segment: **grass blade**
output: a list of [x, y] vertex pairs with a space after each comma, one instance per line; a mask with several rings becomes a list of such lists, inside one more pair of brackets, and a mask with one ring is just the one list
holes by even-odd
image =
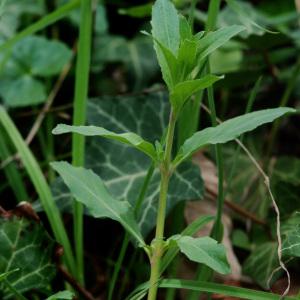
[[[159, 288], [176, 289], [184, 289], [196, 292], [203, 292], [213, 294], [218, 294], [226, 296], [236, 297], [237, 299], [260, 300], [278, 300], [282, 299], [281, 295], [277, 295], [272, 293], [267, 292], [232, 286], [221, 284], [202, 281], [195, 281], [176, 279], [164, 279], [159, 282]], [[149, 282], [145, 282], [137, 287], [125, 300], [133, 300], [142, 299], [144, 295], [146, 295], [147, 291], [149, 288]], [[297, 297], [285, 297], [284, 300], [297, 300]]]
[[[10, 163], [4, 167], [4, 172], [10, 185], [13, 192], [18, 202], [24, 201], [28, 201], [29, 197], [26, 190], [25, 186], [20, 174], [17, 169], [15, 162]], [[4, 161], [6, 159], [12, 155], [7, 145], [7, 139], [6, 139], [4, 134], [0, 134], [0, 159]]]
[[[86, 110], [88, 93], [89, 79], [89, 74], [91, 54], [92, 16], [92, 0], [81, 1], [81, 17], [79, 35], [78, 55], [77, 58], [75, 80], [75, 93], [73, 119], [73, 125], [84, 125], [86, 121]], [[83, 207], [81, 203], [75, 200], [74, 207], [74, 229], [75, 249], [77, 265], [77, 275], [76, 277], [80, 283], [84, 283], [83, 235]], [[72, 164], [75, 166], [84, 166], [85, 148], [85, 140], [84, 136], [73, 134], [72, 143]]]
[[[200, 292], [204, 292], [234, 297], [241, 299], [256, 300], [279, 300], [283, 298], [279, 295], [266, 292], [236, 287], [220, 284], [215, 283], [194, 281], [175, 279], [165, 279], [160, 282], [159, 287], [162, 288], [171, 288], [186, 289]], [[296, 300], [296, 297], [285, 297], [286, 300]]]

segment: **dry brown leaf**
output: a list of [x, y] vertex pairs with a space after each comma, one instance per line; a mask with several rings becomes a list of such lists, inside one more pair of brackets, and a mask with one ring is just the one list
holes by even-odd
[[295, 0], [295, 3], [297, 11], [300, 12], [300, 0]]

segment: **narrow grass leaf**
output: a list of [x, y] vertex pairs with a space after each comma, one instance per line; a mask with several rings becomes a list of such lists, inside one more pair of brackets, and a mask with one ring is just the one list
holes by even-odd
[[[227, 296], [235, 297], [239, 299], [258, 300], [278, 300], [282, 299], [281, 295], [274, 294], [268, 292], [260, 291], [221, 284], [204, 281], [198, 281], [175, 279], [164, 279], [159, 281], [159, 288], [176, 289], [183, 289], [200, 292], [204, 292], [212, 294], [217, 294]], [[133, 300], [142, 299], [146, 295], [149, 288], [149, 282], [146, 282], [139, 285], [125, 300]], [[297, 300], [297, 297], [285, 297], [284, 300]]]
[[[214, 294], [222, 294], [220, 295], [235, 297], [240, 299], [257, 300], [278, 300], [282, 299], [281, 295], [278, 295], [271, 293], [243, 288], [214, 283], [208, 282], [194, 281], [175, 279], [163, 279], [159, 284], [159, 288], [172, 288], [185, 289], [209, 293]], [[290, 300], [296, 300], [296, 297], [286, 297], [283, 299]]]
[[53, 131], [53, 134], [57, 134], [70, 133], [70, 132], [80, 134], [86, 136], [100, 136], [109, 139], [115, 140], [122, 143], [129, 145], [143, 152], [149, 156], [154, 160], [156, 160], [156, 152], [154, 146], [150, 143], [141, 138], [140, 136], [134, 133], [128, 132], [130, 133], [124, 133], [118, 134], [101, 127], [93, 126], [72, 126], [63, 124], [59, 124]]
[[[29, 199], [30, 198], [27, 192], [25, 185], [25, 183], [19, 171], [15, 162], [10, 163], [4, 167], [4, 172], [6, 176], [7, 180], [10, 185], [13, 192], [18, 202], [24, 201]], [[4, 161], [14, 154], [10, 150], [8, 146], [8, 141], [5, 136], [3, 132], [0, 135], [0, 160]], [[0, 128], [1, 131], [3, 129], [1, 128]]]
[[121, 223], [126, 230], [142, 245], [145, 245], [137, 224], [134, 218], [132, 209], [130, 205], [127, 201], [118, 201], [111, 196], [101, 179], [91, 170], [85, 169], [81, 167], [74, 167], [66, 162], [55, 162], [50, 164], [61, 176], [73, 195], [75, 199], [85, 205], [89, 210], [92, 216], [99, 218], [105, 217], [110, 218]]
[[226, 3], [227, 1], [229, 7], [239, 16], [239, 20], [246, 25], [251, 24], [252, 26], [257, 28], [262, 31], [267, 33], [276, 34], [277, 32], [272, 31], [265, 28], [254, 21], [253, 20], [253, 14], [251, 14], [249, 15], [247, 11], [245, 11], [244, 7], [244, 3], [243, 1], [241, 5], [238, 1], [232, 0], [226, 0]]

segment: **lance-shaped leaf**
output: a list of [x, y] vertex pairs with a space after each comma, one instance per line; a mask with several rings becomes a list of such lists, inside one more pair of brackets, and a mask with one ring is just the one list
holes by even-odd
[[170, 49], [168, 48], [156, 38], [152, 35], [145, 31], [142, 31], [142, 33], [152, 38], [154, 43], [154, 47], [156, 51], [157, 59], [162, 73], [162, 77], [170, 90], [174, 85], [175, 84], [178, 77], [178, 61], [176, 57]]
[[243, 133], [250, 131], [254, 129], [263, 124], [271, 122], [287, 113], [291, 113], [296, 111], [295, 109], [286, 107], [280, 107], [282, 108], [268, 109], [254, 112], [250, 113], [230, 119], [226, 121], [215, 127], [210, 127], [196, 133], [193, 136], [186, 140], [180, 149], [178, 154], [173, 163], [177, 165], [181, 162], [186, 159], [195, 152], [204, 147], [208, 145], [215, 144], [221, 144], [233, 140]]
[[187, 80], [185, 79], [190, 78], [191, 73], [195, 67], [195, 63], [197, 51], [197, 43], [191, 39], [186, 39], [181, 42], [180, 47], [178, 53], [177, 62], [178, 60], [178, 69], [181, 71], [177, 73], [179, 73], [180, 81]]
[[190, 25], [187, 19], [182, 15], [180, 15], [179, 25], [180, 37], [181, 41], [184, 41], [186, 39], [192, 40], [193, 38], [192, 30]]
[[120, 142], [131, 146], [143, 152], [149, 156], [154, 160], [156, 160], [156, 152], [154, 146], [150, 143], [141, 138], [140, 136], [134, 133], [129, 132], [127, 133], [123, 133], [119, 134], [105, 129], [105, 128], [94, 126], [72, 126], [63, 124], [59, 124], [56, 128], [53, 129], [52, 133], [55, 134], [71, 133], [69, 132], [80, 134], [86, 136], [99, 136], [110, 139], [115, 140]]
[[216, 271], [222, 274], [226, 274], [230, 273], [230, 267], [226, 257], [226, 253], [225, 248], [222, 244], [218, 244], [217, 241], [209, 237], [205, 237], [195, 238], [187, 236], [182, 236], [176, 237], [176, 235], [174, 240], [178, 246], [181, 252], [185, 254], [190, 260], [207, 265], [207, 266]]
[[170, 100], [174, 109], [176, 112], [180, 111], [180, 110], [188, 99], [195, 93], [200, 90], [204, 89], [210, 86], [214, 83], [222, 78], [222, 77], [217, 76], [213, 75], [207, 75], [203, 77], [204, 78], [193, 80], [185, 81], [177, 84], [172, 91], [170, 95]]
[[170, 0], [157, 0], [153, 6], [152, 13], [152, 18], [151, 22], [152, 28], [152, 36], [167, 48], [175, 55], [177, 55], [177, 53], [180, 41], [179, 18], [177, 11], [173, 5]]
[[244, 26], [233, 25], [218, 30], [214, 32], [209, 33], [204, 37], [198, 41], [198, 52], [199, 54], [198, 59], [201, 60], [223, 45], [229, 40], [236, 35], [242, 31], [246, 29], [245, 28]]
[[113, 198], [100, 178], [93, 171], [79, 167], [74, 167], [66, 162], [55, 162], [50, 164], [61, 176], [73, 195], [75, 199], [85, 205], [88, 209], [92, 216], [97, 217], [95, 218], [107, 217], [119, 222], [141, 245], [145, 244], [139, 230], [133, 215], [133, 211], [130, 205], [127, 201], [119, 201]]
[[[213, 216], [205, 215], [199, 217], [185, 228], [181, 233], [180, 235], [183, 236], [192, 236], [197, 233], [200, 229], [208, 223], [215, 219], [214, 218]], [[162, 260], [161, 265], [161, 272], [162, 274], [171, 263], [174, 259], [179, 251], [178, 247], [169, 247], [168, 251], [165, 254]]]

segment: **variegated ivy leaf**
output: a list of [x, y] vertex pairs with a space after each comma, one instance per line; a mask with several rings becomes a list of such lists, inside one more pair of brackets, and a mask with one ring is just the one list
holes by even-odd
[[94, 42], [95, 43], [94, 50], [92, 54], [92, 63], [91, 67], [93, 72], [98, 72], [102, 70], [106, 64], [113, 63], [122, 63], [124, 67], [122, 70], [126, 73], [124, 75], [127, 85], [131, 87], [132, 90], [139, 91], [146, 87], [151, 80], [159, 73], [159, 66], [158, 66], [152, 42], [148, 37], [140, 36], [135, 37], [134, 39], [128, 40], [121, 36], [113, 35], [96, 35]]
[[[269, 288], [268, 283], [272, 286], [272, 283], [281, 276], [285, 272], [279, 267], [278, 252], [277, 254], [278, 244], [275, 242], [265, 242], [255, 248], [245, 262], [243, 268], [244, 273], [252, 278], [261, 286], [267, 289]], [[300, 257], [300, 212], [296, 212], [289, 216], [287, 220], [282, 219], [281, 228], [282, 247], [281, 248], [283, 261], [286, 263], [294, 257]]]
[[[12, 287], [21, 293], [35, 289], [47, 289], [55, 274], [55, 266], [52, 260], [55, 247], [55, 241], [51, 239], [48, 234], [40, 223], [21, 217], [12, 216], [0, 216], [0, 274], [6, 273], [6, 279]], [[10, 291], [4, 283], [0, 283], [0, 299], [8, 299], [11, 295]]]
[[277, 242], [266, 242], [255, 248], [254, 250], [244, 263], [243, 268], [243, 273], [251, 277], [257, 283], [262, 287], [266, 289], [270, 288], [268, 285], [269, 279], [271, 284], [282, 274], [282, 270], [280, 268], [274, 275], [270, 281], [270, 277], [275, 269], [277, 269], [279, 265], [277, 250]]
[[[88, 123], [97, 126], [101, 126], [116, 132], [132, 131], [140, 135], [144, 138], [152, 142], [160, 139], [167, 125], [169, 114], [169, 104], [165, 93], [159, 92], [145, 95], [130, 97], [105, 97], [89, 100], [88, 107]], [[86, 167], [93, 169], [94, 172], [99, 175], [114, 198], [120, 200], [126, 200], [133, 205], [137, 199], [146, 174], [151, 162], [145, 155], [130, 147], [122, 145], [113, 141], [109, 141], [95, 137], [88, 139], [88, 143], [86, 151]], [[172, 177], [170, 183], [168, 203], [168, 212], [180, 201], [198, 199], [202, 197], [203, 193], [203, 183], [199, 172], [199, 168], [190, 162], [181, 165]], [[154, 226], [155, 222], [158, 197], [160, 176], [157, 169], [153, 175], [145, 199], [138, 216], [138, 223], [143, 234], [147, 234]], [[55, 184], [53, 191], [59, 205], [67, 209], [66, 203], [71, 201], [67, 190], [59, 179]]]
[[286, 257], [300, 257], [300, 212], [294, 212], [288, 219], [287, 221], [282, 223], [281, 229], [283, 241], [282, 250], [282, 255]]

